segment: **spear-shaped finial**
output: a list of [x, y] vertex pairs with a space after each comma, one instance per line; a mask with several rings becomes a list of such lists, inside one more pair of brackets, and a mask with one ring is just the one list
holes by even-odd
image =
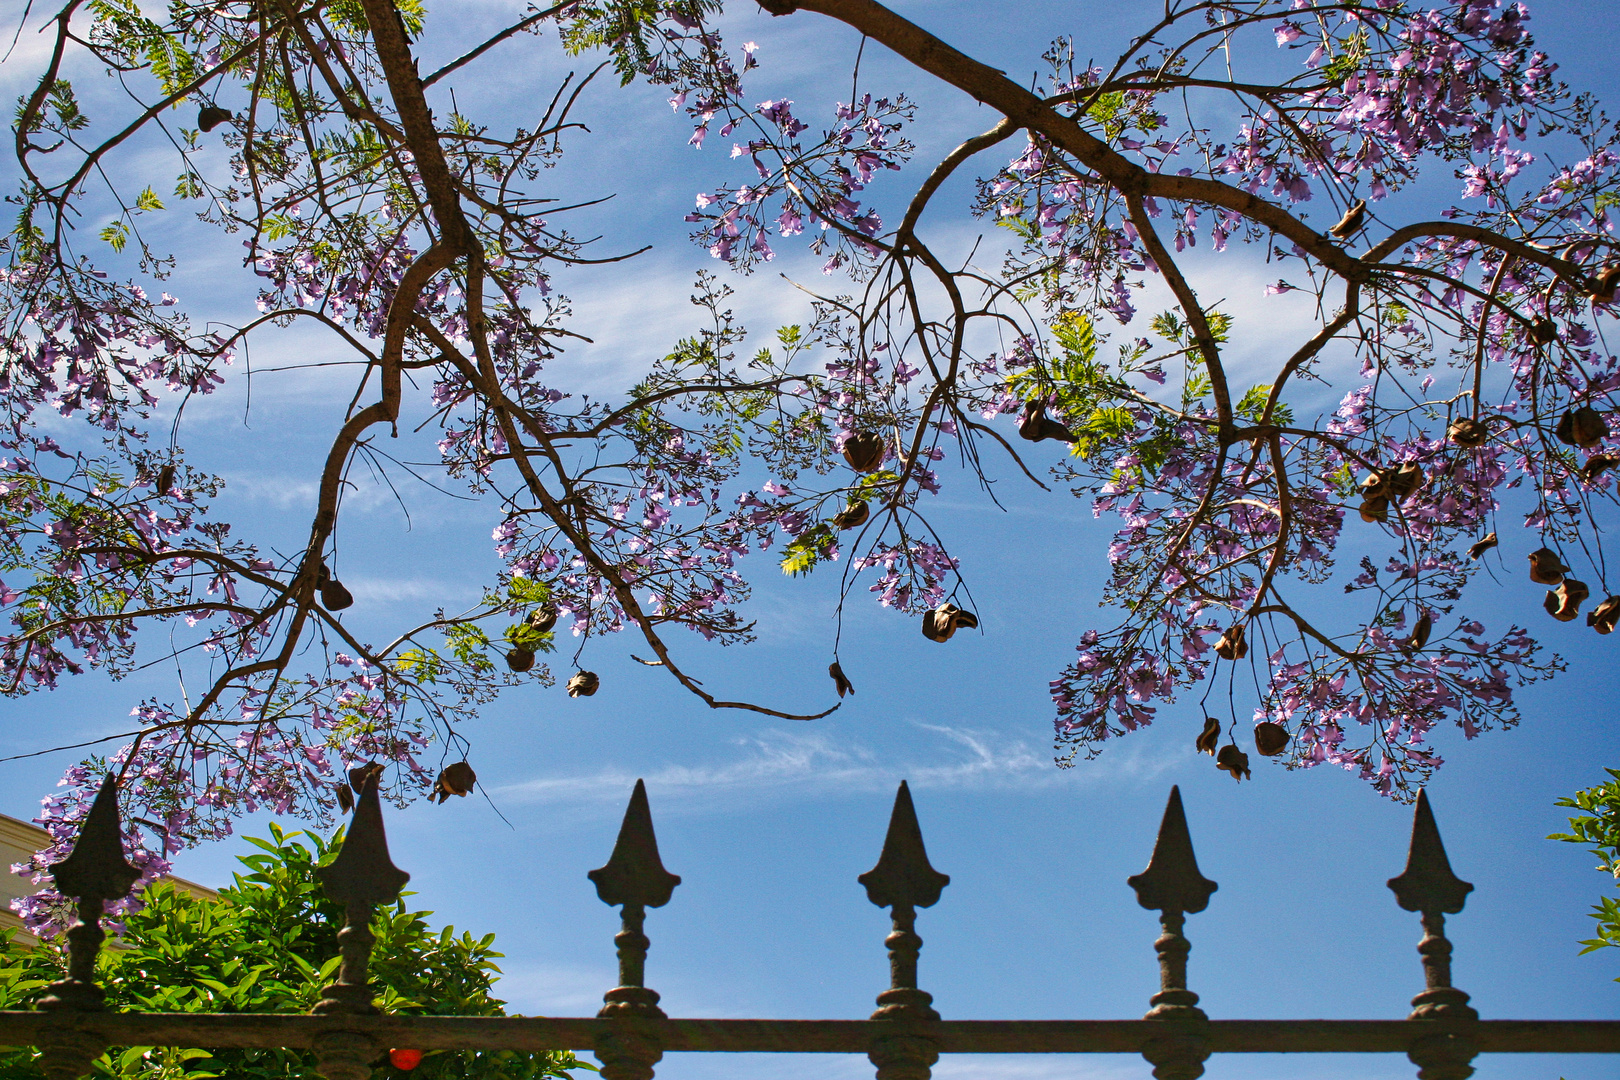
[[78, 901], [78, 920], [67, 932], [69, 959], [69, 978], [52, 984], [39, 1004], [44, 1009], [101, 1009], [104, 1004], [104, 993], [94, 982], [95, 965], [100, 947], [106, 936], [100, 925], [105, 903], [126, 896], [141, 874], [124, 856], [118, 805], [118, 781], [110, 772], [104, 779], [67, 858], [48, 867], [58, 892]]
[[1407, 864], [1402, 874], [1387, 881], [1402, 909], [1419, 912], [1425, 933], [1418, 946], [1425, 971], [1426, 989], [1413, 999], [1412, 1019], [1446, 1017], [1477, 1018], [1477, 1012], [1467, 1005], [1470, 995], [1450, 985], [1452, 944], [1444, 936], [1444, 916], [1461, 912], [1473, 885], [1457, 878], [1451, 869], [1425, 789], [1418, 790]]
[[[939, 1021], [939, 1013], [932, 1008], [932, 995], [917, 988], [918, 957], [923, 941], [915, 931], [916, 908], [935, 905], [950, 877], [933, 869], [929, 861], [907, 782], [900, 782], [878, 864], [857, 879], [874, 905], [891, 908], [892, 931], [886, 938], [891, 970], [891, 987], [879, 995], [872, 1019], [911, 1023]], [[923, 1036], [885, 1034], [875, 1038], [867, 1056], [876, 1067], [876, 1080], [928, 1080], [939, 1053], [935, 1042]]]
[[654, 1034], [636, 1027], [637, 1022], [665, 1019], [657, 992], [644, 986], [646, 955], [651, 943], [643, 932], [646, 908], [666, 905], [682, 878], [665, 870], [661, 861], [643, 780], [637, 780], [608, 864], [588, 873], [603, 903], [621, 907], [621, 929], [616, 938], [620, 985], [604, 994], [605, 1003], [598, 1016], [627, 1022], [599, 1035], [596, 1048], [604, 1080], [652, 1080], [655, 1064], [662, 1058], [662, 1045]]
[[950, 877], [937, 871], [930, 865], [908, 784], [900, 782], [878, 864], [857, 879], [874, 905], [891, 908], [893, 930], [886, 939], [891, 965], [891, 988], [878, 996], [874, 1019], [940, 1019], [931, 1006], [931, 995], [917, 988], [917, 963], [922, 940], [914, 931], [917, 908], [935, 905]]
[[1173, 786], [1148, 867], [1140, 874], [1130, 877], [1127, 882], [1136, 892], [1140, 906], [1152, 910], [1197, 913], [1205, 910], [1210, 895], [1218, 888], [1217, 884], [1204, 878], [1198, 868], [1178, 787]]
[[675, 887], [681, 883], [680, 877], [667, 871], [661, 863], [644, 782], [638, 778], [622, 823], [611, 857], [606, 865], [588, 873], [602, 901], [611, 906], [631, 905], [645, 907], [660, 907], [668, 902]]
[[[95, 1011], [105, 1008], [105, 993], [95, 982], [95, 964], [106, 935], [100, 924], [106, 902], [124, 897], [142, 875], [124, 856], [118, 805], [118, 779], [110, 772], [105, 778], [85, 818], [69, 856], [48, 868], [59, 893], [78, 900], [77, 921], [66, 933], [69, 954], [68, 977], [51, 984], [37, 1006], [51, 1012], [76, 1010]], [[82, 1076], [90, 1071], [90, 1063], [106, 1049], [104, 1041], [88, 1032], [53, 1030], [40, 1038], [41, 1068], [51, 1080]]]
[[355, 810], [338, 855], [331, 864], [315, 869], [315, 874], [328, 898], [346, 905], [345, 925], [337, 935], [342, 960], [338, 980], [324, 988], [324, 997], [314, 1008], [317, 1013], [374, 1013], [368, 971], [370, 954], [375, 939], [369, 927], [376, 905], [394, 902], [411, 876], [391, 863], [380, 803], [379, 785], [382, 769], [367, 769]]
[[1151, 1008], [1145, 1018], [1170, 1022], [1193, 1029], [1151, 1038], [1142, 1050], [1159, 1080], [1197, 1080], [1209, 1053], [1201, 1028], [1207, 1017], [1197, 1006], [1198, 995], [1187, 988], [1187, 960], [1191, 947], [1183, 932], [1186, 914], [1203, 911], [1218, 884], [1203, 877], [1198, 868], [1178, 787], [1172, 787], [1148, 868], [1127, 879], [1143, 908], [1160, 911], [1161, 935], [1154, 941], [1161, 972], [1161, 990], [1150, 999]]

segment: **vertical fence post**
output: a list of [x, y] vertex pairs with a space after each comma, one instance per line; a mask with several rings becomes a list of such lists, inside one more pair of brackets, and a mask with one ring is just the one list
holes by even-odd
[[105, 1009], [105, 993], [95, 981], [95, 966], [106, 935], [100, 924], [106, 902], [125, 897], [141, 875], [123, 856], [116, 777], [109, 772], [101, 786], [68, 857], [49, 868], [58, 893], [77, 899], [77, 922], [66, 932], [69, 961], [68, 978], [51, 984], [36, 1007], [60, 1016], [65, 1024], [40, 1036], [41, 1068], [51, 1080], [71, 1080], [90, 1072], [92, 1062], [107, 1049], [106, 1043], [92, 1034], [70, 1029], [72, 1013]]
[[[316, 1014], [332, 1016], [376, 1014], [369, 977], [369, 960], [375, 939], [369, 927], [377, 905], [394, 902], [411, 876], [393, 865], [389, 854], [380, 803], [379, 785], [382, 769], [371, 769], [363, 782], [351, 823], [335, 861], [314, 871], [328, 899], [345, 904], [345, 925], [337, 934], [341, 958], [338, 980], [323, 989], [323, 998], [312, 1011]], [[334, 1028], [317, 1036], [311, 1043], [317, 1057], [317, 1071], [328, 1080], [369, 1080], [370, 1062], [381, 1049], [367, 1034]]]
[[613, 1029], [598, 1040], [596, 1051], [605, 1080], [652, 1080], [655, 1066], [662, 1056], [662, 1043], [645, 1021], [666, 1019], [658, 1004], [661, 995], [645, 986], [645, 961], [650, 942], [643, 932], [645, 908], [664, 906], [682, 879], [662, 866], [643, 780], [637, 780], [608, 864], [587, 874], [604, 904], [621, 907], [621, 930], [615, 937], [619, 967], [619, 986], [607, 992], [598, 1017], [618, 1020]]
[[1144, 1018], [1166, 1024], [1166, 1033], [1149, 1037], [1142, 1055], [1154, 1065], [1154, 1076], [1161, 1080], [1197, 1080], [1204, 1071], [1203, 1062], [1208, 1059], [1207, 1016], [1197, 1007], [1198, 995], [1187, 988], [1187, 959], [1192, 946], [1183, 934], [1186, 914], [1203, 912], [1217, 884], [1202, 877], [1197, 865], [1178, 787], [1172, 788], [1148, 868], [1126, 881], [1135, 890], [1140, 906], [1160, 912], [1161, 936], [1154, 942], [1160, 965], [1161, 990], [1150, 999], [1151, 1009]]
[[[1402, 909], [1419, 912], [1424, 935], [1418, 946], [1425, 972], [1426, 989], [1412, 999], [1412, 1020], [1451, 1021], [1466, 1027], [1478, 1019], [1478, 1012], [1468, 1005], [1469, 995], [1451, 985], [1451, 944], [1444, 934], [1445, 914], [1460, 914], [1473, 885], [1457, 878], [1451, 869], [1426, 792], [1421, 788], [1415, 806], [1407, 866], [1401, 875], [1387, 881]], [[1478, 1048], [1468, 1032], [1446, 1031], [1420, 1036], [1409, 1050], [1409, 1059], [1419, 1066], [1420, 1080], [1466, 1080], [1475, 1072], [1470, 1063]]]
[[872, 1019], [896, 1023], [896, 1031], [876, 1037], [868, 1056], [876, 1068], [877, 1080], [928, 1080], [939, 1055], [936, 1042], [918, 1029], [941, 1019], [931, 1005], [932, 995], [918, 988], [918, 958], [923, 941], [915, 932], [916, 908], [933, 906], [950, 879], [930, 865], [907, 782], [901, 781], [880, 857], [873, 869], [858, 877], [873, 905], [891, 908], [892, 930], [885, 941], [889, 951], [891, 987], [879, 995]]

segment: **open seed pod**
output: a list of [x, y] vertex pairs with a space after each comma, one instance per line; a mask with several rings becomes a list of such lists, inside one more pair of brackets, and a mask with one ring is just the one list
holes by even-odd
[[173, 486], [176, 473], [175, 467], [171, 464], [165, 464], [159, 469], [155, 483], [155, 490], [158, 495], [167, 495]]
[[1557, 324], [1551, 319], [1545, 316], [1540, 316], [1532, 321], [1529, 332], [1532, 340], [1539, 344], [1548, 344], [1556, 340], [1558, 333]]
[[528, 626], [537, 632], [544, 633], [552, 631], [558, 621], [558, 611], [549, 604], [530, 613], [527, 619]]
[[1603, 474], [1613, 468], [1620, 463], [1620, 459], [1613, 455], [1600, 453], [1589, 457], [1579, 469], [1578, 474], [1584, 482], [1591, 483]]
[[1389, 479], [1389, 490], [1392, 498], [1398, 501], [1406, 499], [1421, 487], [1425, 479], [1422, 467], [1414, 462], [1403, 462]]
[[1036, 442], [1053, 439], [1071, 443], [1076, 441], [1072, 432], [1060, 422], [1052, 419], [1046, 415], [1044, 402], [1033, 400], [1025, 403], [1017, 424], [1020, 436], [1026, 440]]
[[1225, 630], [1214, 646], [1215, 653], [1221, 658], [1234, 661], [1243, 659], [1248, 653], [1244, 624], [1236, 623]]
[[1364, 499], [1374, 499], [1382, 497], [1386, 497], [1390, 494], [1389, 475], [1379, 471], [1374, 471], [1365, 477], [1360, 483], [1360, 490]]
[[443, 769], [436, 779], [434, 794], [441, 805], [452, 795], [466, 797], [476, 784], [477, 780], [475, 772], [467, 762], [463, 760], [452, 764]]
[[230, 122], [234, 119], [234, 113], [230, 110], [215, 106], [205, 106], [200, 109], [198, 117], [198, 127], [203, 133], [207, 133], [222, 124]]
[[1602, 415], [1589, 405], [1567, 411], [1560, 420], [1555, 432], [1556, 437], [1567, 445], [1589, 448], [1598, 444], [1608, 432], [1607, 424]]
[[1329, 228], [1329, 232], [1333, 237], [1343, 240], [1351, 237], [1361, 229], [1365, 218], [1366, 206], [1365, 200], [1358, 200], [1349, 207], [1338, 223]]
[[1371, 498], [1364, 499], [1359, 508], [1360, 517], [1365, 523], [1381, 523], [1387, 521], [1389, 510], [1389, 497], [1382, 495]]
[[1463, 417], [1455, 420], [1450, 424], [1447, 431], [1448, 437], [1454, 444], [1465, 447], [1476, 447], [1484, 445], [1489, 440], [1489, 430], [1483, 422], [1469, 417]]
[[854, 687], [843, 671], [840, 664], [835, 661], [828, 668], [829, 676], [834, 680], [838, 695], [841, 700], [847, 693], [853, 695]]
[[1230, 744], [1221, 748], [1216, 757], [1217, 768], [1227, 772], [1238, 782], [1250, 777], [1250, 769], [1248, 755], [1239, 750], [1234, 744]]
[[1483, 538], [1471, 545], [1468, 549], [1468, 556], [1471, 561], [1478, 561], [1485, 552], [1497, 546], [1499, 541], [1496, 534], [1493, 530]]
[[1530, 563], [1530, 578], [1535, 584], [1556, 585], [1563, 581], [1568, 568], [1563, 565], [1557, 554], [1550, 549], [1543, 547], [1533, 552], [1528, 556]]
[[845, 530], [861, 526], [868, 520], [870, 512], [868, 503], [864, 501], [850, 501], [844, 510], [833, 517], [833, 524], [841, 530]]
[[536, 655], [533, 651], [519, 647], [515, 647], [507, 651], [505, 659], [510, 670], [515, 673], [523, 673], [532, 669], [536, 659]]
[[329, 611], [339, 611], [349, 607], [355, 602], [352, 595], [337, 578], [328, 577], [319, 587], [322, 605]]
[[850, 436], [844, 444], [843, 453], [844, 458], [851, 468], [860, 473], [871, 473], [877, 471], [883, 462], [884, 454], [884, 446], [882, 440], [878, 435], [864, 432]]
[[353, 790], [348, 783], [338, 783], [334, 789], [341, 813], [349, 813], [354, 809], [355, 801]]
[[1216, 754], [1222, 731], [1222, 726], [1219, 720], [1213, 717], [1206, 716], [1203, 728], [1195, 741], [1196, 752], [1206, 753], [1212, 756]]
[[589, 697], [596, 693], [600, 685], [599, 677], [595, 673], [587, 671], [580, 671], [570, 678], [567, 684], [567, 691], [570, 697]]
[[1548, 613], [1560, 621], [1571, 621], [1577, 617], [1580, 604], [1589, 597], [1589, 589], [1585, 584], [1566, 576], [1557, 587], [1546, 594], [1544, 606]]
[[937, 642], [945, 642], [960, 628], [977, 628], [977, 617], [971, 613], [958, 608], [946, 601], [930, 612], [925, 612], [922, 621], [922, 630], [925, 637]]
[[1596, 606], [1587, 616], [1587, 625], [1594, 628], [1598, 633], [1606, 635], [1612, 632], [1620, 621], [1620, 596], [1610, 596]]
[[1595, 279], [1595, 288], [1592, 294], [1593, 302], [1610, 303], [1614, 301], [1617, 289], [1620, 285], [1620, 264], [1606, 266]]
[[1408, 652], [1422, 651], [1429, 638], [1432, 630], [1432, 619], [1430, 614], [1426, 609], [1418, 618], [1411, 634], [1401, 642], [1401, 647]]
[[1255, 726], [1254, 737], [1257, 751], [1264, 756], [1275, 756], [1285, 750], [1291, 738], [1287, 728], [1280, 724], [1270, 721], [1262, 721]]

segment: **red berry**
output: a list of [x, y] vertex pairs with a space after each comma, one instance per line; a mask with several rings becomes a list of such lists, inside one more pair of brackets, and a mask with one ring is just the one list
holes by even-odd
[[391, 1063], [397, 1068], [409, 1071], [419, 1065], [423, 1057], [423, 1051], [416, 1049], [395, 1048], [391, 1050], [389, 1055]]

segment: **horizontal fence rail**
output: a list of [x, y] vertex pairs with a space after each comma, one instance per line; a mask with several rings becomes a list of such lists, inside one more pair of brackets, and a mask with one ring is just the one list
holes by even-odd
[[645, 982], [646, 910], [666, 905], [681, 880], [661, 864], [644, 784], [638, 780], [608, 864], [588, 874], [604, 903], [621, 908], [619, 979], [596, 1018], [483, 1017], [384, 1015], [375, 1006], [368, 972], [375, 907], [394, 902], [410, 877], [389, 856], [378, 790], [379, 770], [366, 769], [350, 829], [335, 860], [314, 872], [328, 897], [345, 905], [339, 974], [310, 1015], [111, 1013], [94, 978], [104, 904], [127, 894], [138, 876], [122, 855], [115, 778], [109, 775], [83, 824], [71, 855], [51, 868], [59, 891], [78, 900], [79, 921], [67, 931], [68, 977], [48, 987], [34, 1011], [0, 1011], [0, 1045], [36, 1045], [50, 1080], [76, 1079], [109, 1047], [292, 1048], [312, 1051], [326, 1080], [369, 1080], [373, 1062], [394, 1046], [430, 1050], [595, 1051], [604, 1080], [649, 1080], [665, 1052], [866, 1053], [879, 1080], [928, 1080], [940, 1054], [1140, 1053], [1158, 1080], [1198, 1080], [1213, 1053], [1406, 1053], [1421, 1080], [1467, 1080], [1480, 1053], [1620, 1053], [1620, 1020], [1573, 1021], [1481, 1020], [1464, 992], [1452, 986], [1444, 917], [1461, 911], [1472, 887], [1452, 873], [1426, 793], [1419, 792], [1406, 868], [1388, 883], [1401, 907], [1419, 914], [1424, 935], [1418, 945], [1426, 982], [1405, 1020], [1210, 1020], [1187, 985], [1186, 915], [1202, 912], [1218, 886], [1199, 873], [1179, 792], [1173, 787], [1148, 868], [1127, 880], [1142, 907], [1160, 912], [1161, 933], [1155, 943], [1162, 983], [1142, 1020], [943, 1020], [918, 985], [917, 909], [935, 905], [950, 879], [930, 865], [908, 786], [901, 783], [878, 864], [858, 879], [873, 904], [890, 909], [893, 928], [887, 939], [892, 981], [867, 1020], [669, 1019]]

